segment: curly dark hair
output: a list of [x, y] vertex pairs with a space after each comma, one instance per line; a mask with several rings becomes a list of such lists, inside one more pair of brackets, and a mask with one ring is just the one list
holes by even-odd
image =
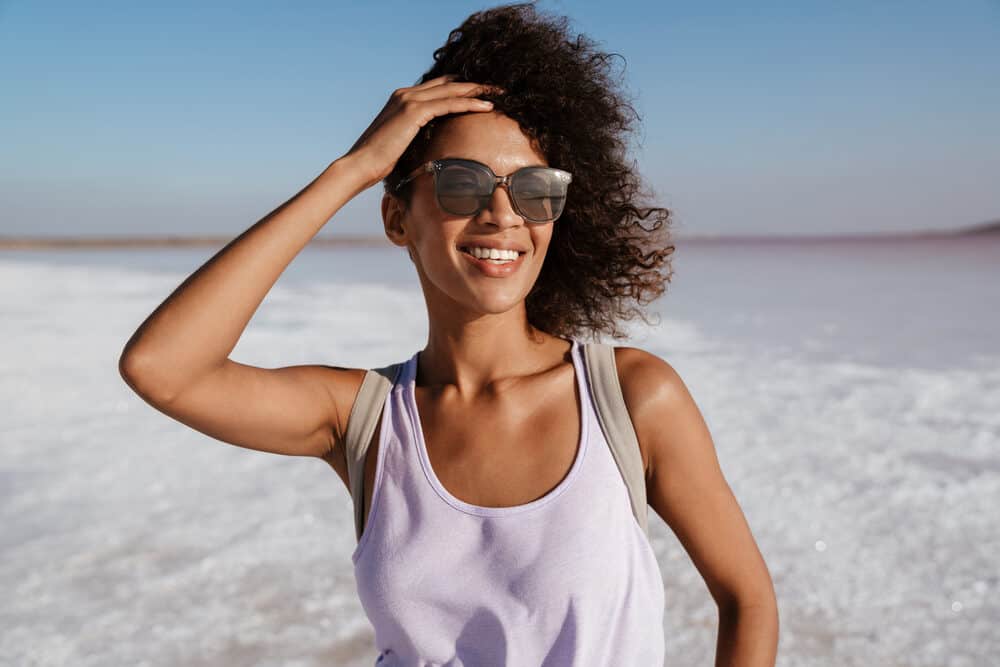
[[[573, 38], [567, 31], [568, 17], [540, 15], [532, 2], [498, 6], [471, 14], [433, 54], [434, 64], [417, 83], [450, 73], [460, 80], [499, 86], [503, 91], [476, 95], [494, 102], [494, 110], [514, 119], [553, 165], [574, 174], [563, 213], [554, 225], [552, 239], [538, 279], [525, 300], [529, 324], [553, 335], [567, 337], [604, 332], [615, 338], [626, 338], [617, 323], [645, 314], [628, 301], [646, 305], [662, 295], [672, 275], [670, 257], [675, 249], [670, 239], [671, 212], [665, 208], [640, 206], [649, 197], [633, 162], [626, 161], [627, 137], [639, 115], [616, 86], [609, 71], [612, 55], [596, 48], [596, 42], [581, 34]], [[454, 115], [436, 116], [421, 129], [382, 184], [407, 207], [411, 196], [410, 184], [394, 189], [405, 176], [421, 164], [437, 127]], [[647, 228], [641, 222], [652, 216], [653, 222]]]

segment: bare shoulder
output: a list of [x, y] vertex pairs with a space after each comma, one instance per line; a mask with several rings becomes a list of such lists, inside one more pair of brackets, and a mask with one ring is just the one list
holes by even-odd
[[638, 437], [647, 479], [650, 475], [654, 457], [661, 458], [666, 454], [662, 451], [664, 439], [655, 437], [668, 423], [673, 429], [682, 428], [685, 423], [701, 422], [701, 416], [688, 389], [678, 372], [669, 362], [654, 354], [636, 347], [615, 347], [615, 354], [617, 370], [624, 399]]
[[625, 395], [630, 408], [634, 405], [638, 408], [656, 397], [649, 393], [653, 392], [661, 399], [667, 395], [686, 389], [679, 375], [672, 365], [657, 355], [636, 347], [615, 347], [615, 354], [617, 369], [623, 392], [628, 392], [631, 396]]

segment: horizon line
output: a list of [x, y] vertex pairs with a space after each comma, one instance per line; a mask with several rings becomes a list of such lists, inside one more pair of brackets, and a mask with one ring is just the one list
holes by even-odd
[[[783, 242], [886, 241], [951, 238], [1000, 233], [1000, 220], [949, 230], [886, 231], [834, 234], [778, 234], [772, 233], [754, 234], [700, 233], [685, 234], [673, 230], [669, 240], [679, 242]], [[97, 248], [174, 247], [190, 247], [226, 245], [242, 234], [232, 235], [152, 235], [28, 236], [0, 235], [0, 249], [68, 248], [73, 249]], [[396, 247], [383, 235], [326, 234], [313, 237], [306, 246], [341, 246]]]

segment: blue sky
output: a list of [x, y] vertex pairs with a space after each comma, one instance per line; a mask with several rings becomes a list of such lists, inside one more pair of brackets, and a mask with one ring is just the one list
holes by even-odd
[[[412, 84], [431, 63], [431, 53], [469, 13], [493, 5], [469, 2], [285, 3], [233, 2], [0, 2], [0, 234], [95, 235], [237, 234], [291, 196], [354, 143], [396, 88]], [[1000, 216], [1000, 0], [873, 2], [540, 2], [539, 8], [570, 16], [574, 27], [625, 57], [624, 77], [643, 122], [632, 153], [659, 203], [673, 209], [678, 234], [819, 234], [954, 228]], [[320, 233], [381, 234], [378, 186], [354, 198]]]

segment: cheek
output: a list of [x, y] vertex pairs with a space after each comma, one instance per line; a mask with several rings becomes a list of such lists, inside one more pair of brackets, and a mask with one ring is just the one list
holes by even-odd
[[541, 257], [546, 255], [552, 240], [552, 228], [550, 224], [547, 229], [542, 230], [533, 235], [532, 240], [535, 253]]
[[410, 213], [407, 226], [407, 236], [411, 246], [423, 256], [425, 251], [431, 251], [438, 242], [441, 230], [440, 221], [436, 218], [436, 206], [420, 194], [415, 194], [411, 202]]
[[409, 231], [409, 251], [415, 262], [419, 262], [429, 275], [439, 275], [441, 271], [449, 272], [455, 270], [451, 267], [454, 262], [452, 256], [451, 247], [455, 241], [446, 225], [442, 225], [440, 221], [432, 219], [421, 219], [414, 223]]

